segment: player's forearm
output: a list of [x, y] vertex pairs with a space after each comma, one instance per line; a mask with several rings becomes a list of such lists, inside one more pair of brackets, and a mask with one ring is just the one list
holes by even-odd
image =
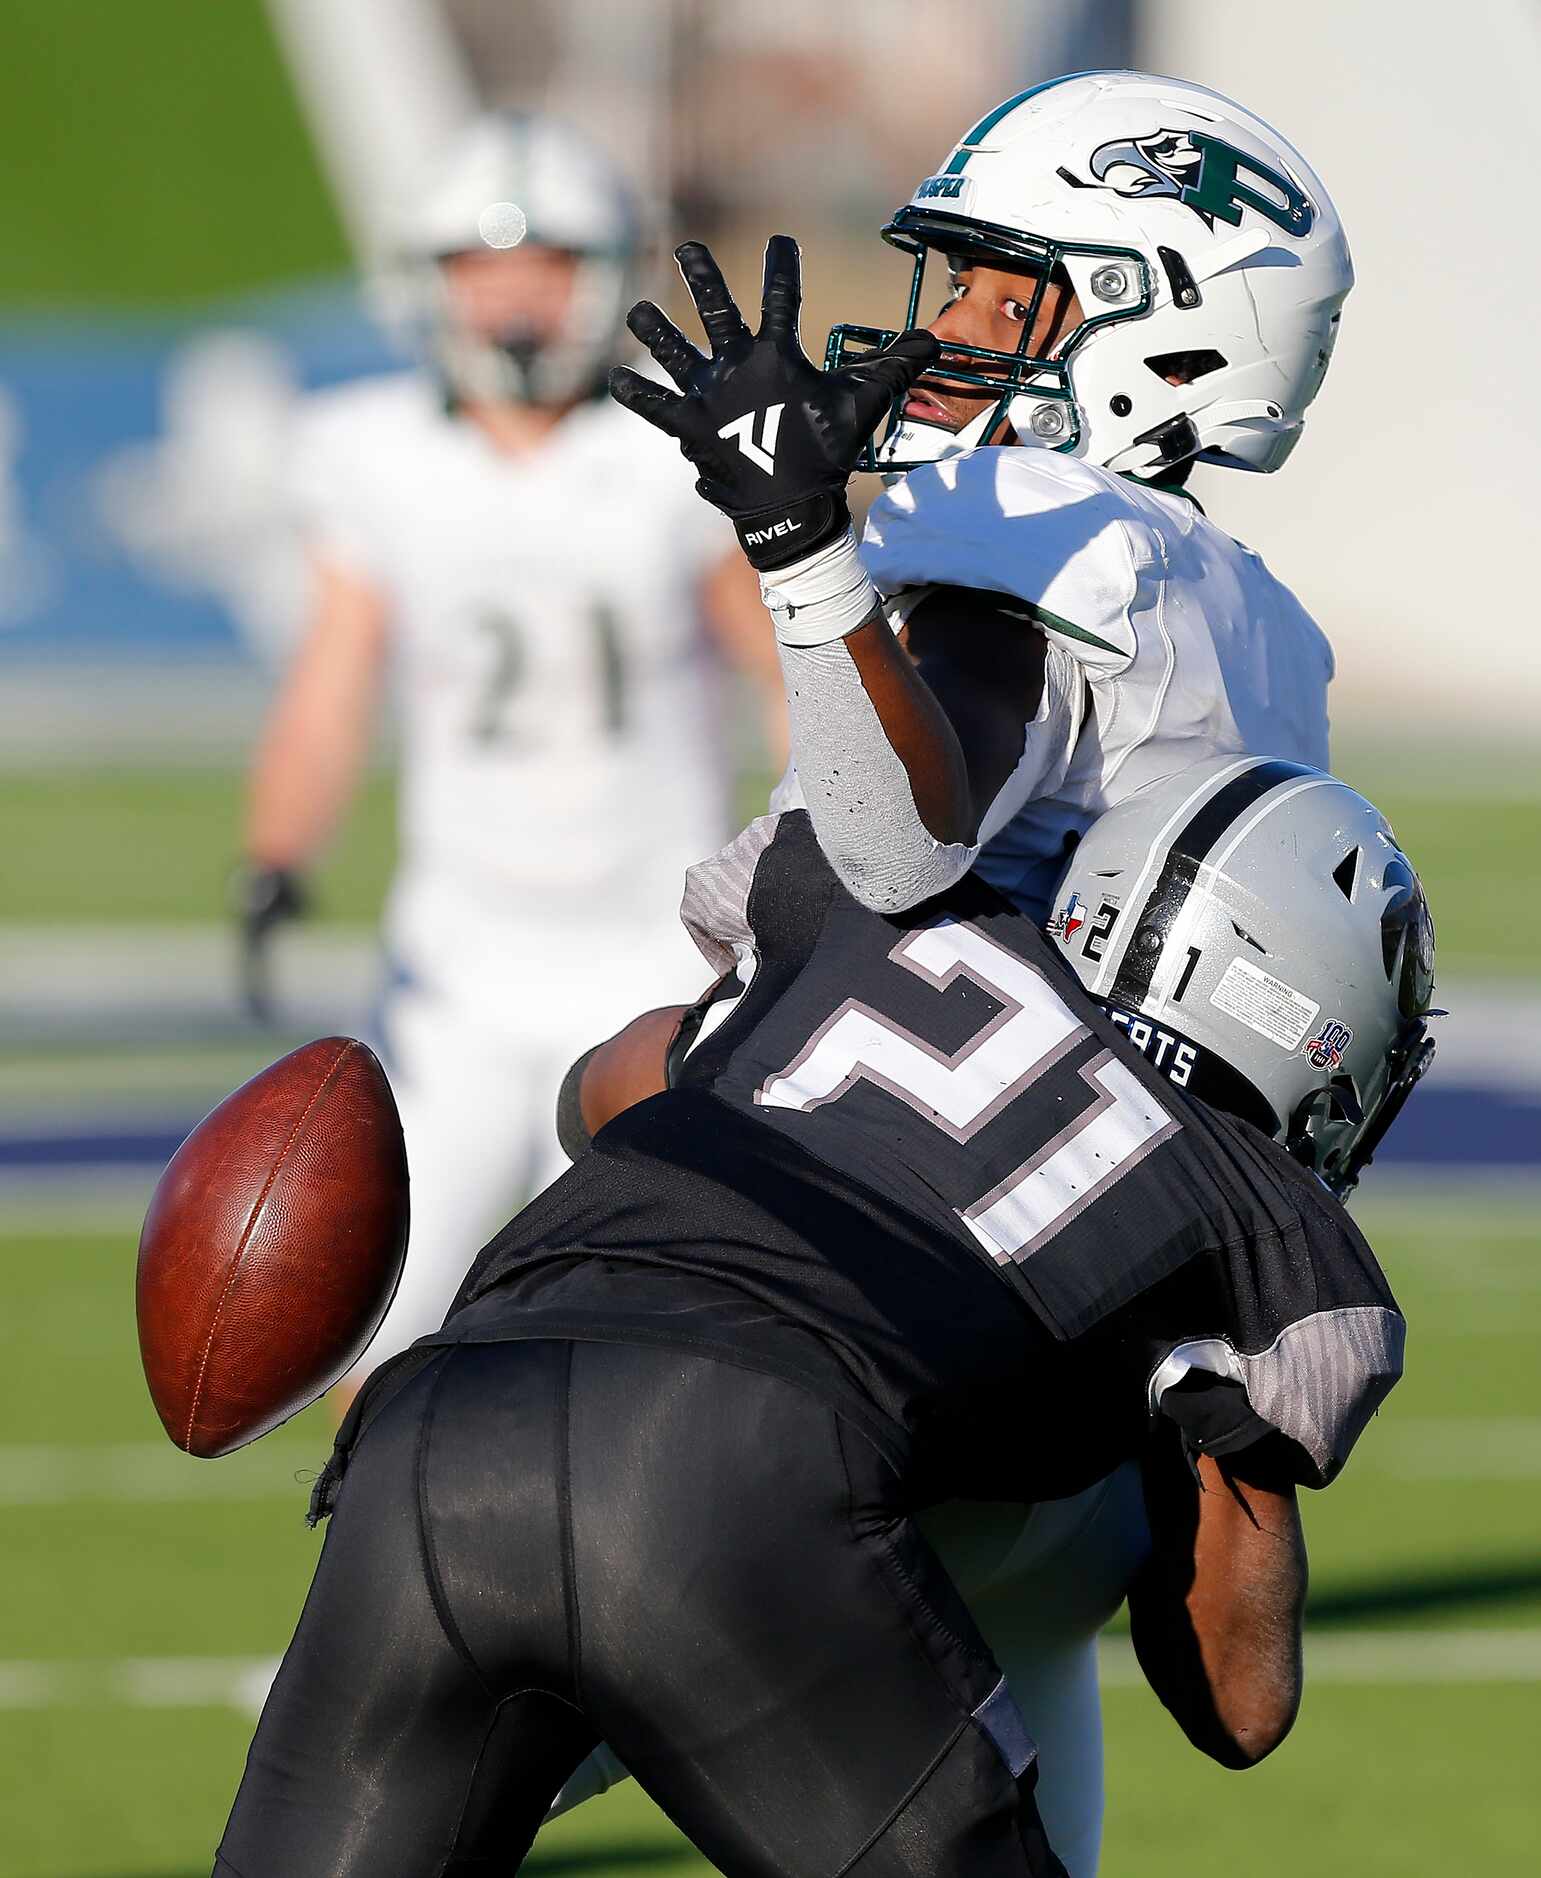
[[1302, 1687], [1302, 1624], [1307, 1581], [1306, 1554], [1293, 1485], [1274, 1491], [1247, 1480], [1243, 1473], [1200, 1459], [1202, 1484], [1194, 1583], [1186, 1601], [1223, 1734], [1247, 1765], [1261, 1759], [1284, 1739], [1295, 1719]]
[[964, 753], [947, 713], [880, 614], [844, 641], [889, 745], [903, 766], [917, 812], [930, 834], [941, 843], [969, 843], [978, 830]]
[[1201, 1455], [1197, 1479], [1180, 1485], [1173, 1468], [1187, 1465], [1169, 1448], [1146, 1461], [1146, 1495], [1154, 1542], [1154, 1554], [1130, 1596], [1133, 1639], [1142, 1667], [1156, 1692], [1195, 1745], [1227, 1767], [1252, 1766], [1279, 1745], [1293, 1724], [1302, 1688], [1302, 1619], [1307, 1580], [1306, 1555], [1293, 1486], [1262, 1485], [1250, 1478], [1246, 1453], [1230, 1465]]
[[386, 609], [382, 597], [366, 579], [319, 556], [311, 562], [313, 593], [311, 622], [268, 719], [255, 759], [248, 793], [246, 836], [248, 858], [261, 866], [295, 869], [308, 864], [333, 831], [356, 785], [370, 741], [386, 658]]
[[814, 646], [781, 645], [793, 759], [819, 843], [841, 880], [861, 904], [892, 913], [941, 892], [967, 872], [975, 857], [967, 772], [956, 736], [940, 707], [879, 614], [845, 638]]
[[327, 713], [310, 700], [285, 696], [280, 702], [261, 742], [249, 784], [244, 847], [249, 859], [263, 866], [302, 869], [311, 862], [333, 834], [354, 792], [367, 750], [371, 714], [367, 700], [353, 698], [342, 701], [339, 711]]

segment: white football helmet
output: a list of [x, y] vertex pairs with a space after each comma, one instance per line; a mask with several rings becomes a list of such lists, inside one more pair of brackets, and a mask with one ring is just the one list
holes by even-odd
[[[1048, 359], [948, 344], [946, 381], [1000, 394], [962, 433], [902, 417], [899, 404], [866, 467], [897, 471], [985, 441], [1005, 417], [1021, 443], [1043, 445], [1117, 470], [1157, 474], [1192, 458], [1236, 469], [1272, 472], [1291, 452], [1327, 369], [1353, 272], [1341, 221], [1319, 178], [1280, 133], [1224, 97], [1193, 83], [1127, 72], [1095, 72], [1061, 78], [1017, 94], [981, 118], [883, 230], [885, 239], [916, 257], [905, 326], [924, 320], [923, 284], [930, 256], [1033, 270], [1042, 286], [1053, 274], [1073, 286], [1084, 317]], [[832, 330], [827, 363], [834, 367], [895, 335], [845, 324]], [[1025, 347], [1037, 312], [1037, 296], [1022, 332]]]
[[1434, 1053], [1425, 1029], [1433, 990], [1435, 932], [1421, 883], [1385, 820], [1365, 798], [1324, 772], [1279, 760], [1216, 757], [1139, 790], [1102, 815], [1085, 834], [1065, 867], [1048, 932], [1085, 988], [1151, 1061], [1175, 1082], [1275, 1136], [1340, 1195], [1347, 1194]]
[[[588, 139], [554, 119], [502, 110], [478, 119], [460, 136], [400, 226], [399, 243], [408, 278], [409, 317], [421, 346], [460, 395], [549, 405], [585, 395], [601, 385], [620, 348], [626, 310], [634, 299], [642, 249], [637, 201], [618, 170]], [[456, 321], [438, 264], [450, 254], [513, 247], [524, 243], [561, 249], [580, 260], [572, 304], [559, 336], [551, 342], [514, 329], [493, 341]]]

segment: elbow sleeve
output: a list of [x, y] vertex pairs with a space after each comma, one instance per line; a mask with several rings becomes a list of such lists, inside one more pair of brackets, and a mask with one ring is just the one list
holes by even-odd
[[847, 647], [839, 640], [814, 647], [780, 646], [787, 693], [793, 757], [802, 796], [826, 857], [847, 890], [864, 906], [884, 914], [901, 911], [948, 889], [970, 870], [979, 851], [977, 844], [939, 843], [922, 822], [904, 766], [891, 746]]

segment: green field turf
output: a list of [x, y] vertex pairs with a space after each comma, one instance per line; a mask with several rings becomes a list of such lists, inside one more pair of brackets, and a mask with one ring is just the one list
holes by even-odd
[[[213, 921], [225, 917], [227, 878], [240, 847], [244, 778], [236, 770], [131, 769], [0, 773], [0, 921], [12, 923], [85, 924], [156, 924]], [[394, 830], [393, 778], [375, 771], [366, 777], [343, 830], [315, 878], [317, 917], [358, 924], [371, 923], [379, 909], [390, 868]]]
[[[239, 1769], [252, 1718], [204, 1685], [281, 1650], [311, 1569], [319, 1537], [303, 1527], [304, 1475], [325, 1455], [319, 1411], [223, 1463], [183, 1459], [160, 1435], [137, 1372], [132, 1323], [133, 1224], [75, 1226], [68, 1205], [0, 1230], [8, 1306], [0, 1318], [0, 1532], [6, 1596], [0, 1607], [0, 1870], [10, 1878], [174, 1878], [204, 1870]], [[1307, 1502], [1317, 1648], [1380, 1635], [1401, 1659], [1404, 1632], [1465, 1643], [1495, 1628], [1532, 1668], [1541, 1642], [1541, 1562], [1534, 1505], [1541, 1460], [1541, 1380], [1533, 1358], [1541, 1325], [1541, 1280], [1530, 1199], [1433, 1190], [1369, 1201], [1361, 1210], [1412, 1321], [1408, 1376], [1339, 1485]], [[1224, 1773], [1194, 1755], [1145, 1691], [1119, 1682], [1107, 1695], [1110, 1803], [1105, 1872], [1165, 1878], [1236, 1868], [1258, 1878], [1309, 1871], [1370, 1877], [1413, 1870], [1480, 1871], [1492, 1878], [1534, 1871], [1537, 1840], [1529, 1772], [1515, 1745], [1534, 1729], [1535, 1681], [1337, 1681], [1311, 1686], [1297, 1734], [1269, 1764], [1244, 1776]], [[624, 1788], [548, 1830], [528, 1870], [602, 1877], [704, 1870], [639, 1794]]]
[[4, 242], [0, 244], [0, 307], [12, 311], [71, 303], [99, 308], [165, 305], [345, 269], [347, 251], [259, 0], [7, 0], [0, 12], [0, 116], [17, 186], [7, 190]]
[[[21, 923], [200, 923], [221, 917], [224, 881], [238, 841], [242, 781], [235, 771], [128, 769], [0, 774], [0, 920]], [[1539, 967], [1534, 934], [1541, 928], [1541, 880], [1511, 863], [1541, 847], [1541, 799], [1520, 793], [1444, 798], [1428, 789], [1355, 771], [1354, 779], [1387, 812], [1424, 876], [1435, 911], [1442, 968], [1455, 973], [1534, 973]], [[377, 772], [370, 778], [317, 883], [320, 915], [343, 922], [368, 922], [378, 909], [389, 869], [392, 834], [391, 779]], [[763, 807], [763, 784], [757, 781], [743, 791], [746, 817]]]

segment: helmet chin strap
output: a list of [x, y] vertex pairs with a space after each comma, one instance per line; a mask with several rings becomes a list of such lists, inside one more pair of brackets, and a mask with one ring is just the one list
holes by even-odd
[[504, 343], [471, 333], [446, 334], [437, 347], [438, 365], [455, 397], [475, 402], [517, 404], [540, 407], [565, 405], [583, 397], [591, 388], [591, 382], [579, 376], [575, 361], [561, 359], [561, 348]]
[[527, 374], [518, 359], [492, 340], [464, 331], [444, 333], [436, 347], [438, 365], [455, 397], [483, 403], [530, 403]]
[[[877, 455], [879, 470], [886, 481], [899, 480], [910, 466], [945, 459], [983, 445], [995, 422], [1000, 400], [995, 400], [959, 430], [906, 416], [879, 448]], [[895, 460], [905, 464], [905, 469], [884, 470], [884, 463]]]
[[[515, 403], [539, 407], [566, 405], [584, 399], [601, 387], [618, 342], [630, 281], [624, 266], [605, 256], [588, 256], [580, 262], [571, 305], [560, 329], [542, 339], [516, 330], [501, 338], [472, 331], [446, 317], [439, 320], [432, 348], [439, 369], [455, 396], [473, 401]], [[447, 312], [448, 299], [435, 269], [438, 305]]]

